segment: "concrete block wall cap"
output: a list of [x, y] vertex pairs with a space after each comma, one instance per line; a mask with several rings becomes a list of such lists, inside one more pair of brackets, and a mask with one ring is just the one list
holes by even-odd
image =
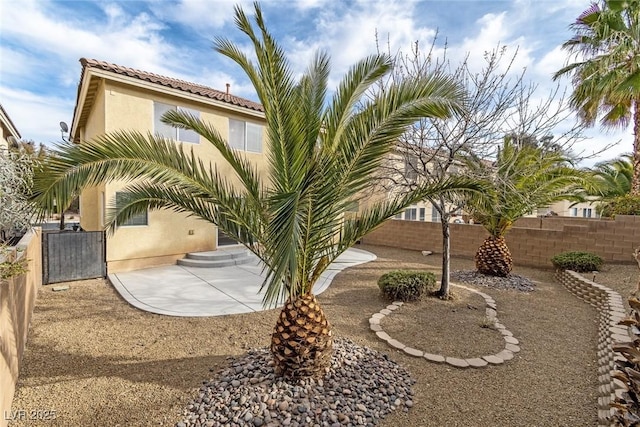
[[617, 343], [626, 343], [631, 341], [629, 336], [627, 335], [616, 334], [612, 334], [611, 338]]
[[383, 331], [381, 325], [377, 324], [370, 324], [370, 329], [375, 332], [382, 331]]
[[371, 318], [374, 318], [381, 319], [385, 317], [385, 314], [380, 313], [376, 313], [372, 315]]
[[383, 309], [378, 312], [384, 315], [388, 315], [392, 313], [392, 311], [388, 309]]
[[391, 304], [387, 306], [386, 309], [391, 311], [395, 310], [399, 308], [399, 306], [394, 304]]

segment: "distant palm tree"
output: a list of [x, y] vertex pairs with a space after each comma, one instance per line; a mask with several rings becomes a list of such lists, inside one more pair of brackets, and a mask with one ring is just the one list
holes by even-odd
[[633, 176], [633, 170], [632, 157], [629, 153], [617, 159], [599, 163], [589, 170], [594, 176], [594, 187], [588, 191], [588, 195], [594, 197], [598, 200], [605, 202], [629, 194], [631, 187], [631, 183]]
[[267, 144], [268, 174], [264, 177], [240, 152], [233, 150], [214, 127], [185, 112], [172, 111], [164, 115], [163, 121], [177, 127], [196, 131], [218, 150], [236, 175], [229, 178], [170, 140], [157, 136], [125, 131], [109, 134], [79, 145], [64, 145], [52, 160], [50, 178], [38, 182], [37, 198], [70, 196], [74, 189], [109, 181], [139, 179], [126, 188], [127, 195], [108, 219], [110, 228], [148, 209], [164, 208], [191, 213], [215, 224], [228, 235], [240, 242], [260, 258], [266, 267], [264, 304], [272, 305], [286, 300], [272, 336], [271, 347], [277, 372], [285, 376], [302, 377], [322, 374], [329, 365], [332, 352], [331, 327], [313, 293], [313, 285], [332, 262], [364, 235], [411, 204], [442, 192], [480, 189], [478, 184], [458, 178], [434, 186], [422, 185], [415, 190], [375, 204], [359, 214], [357, 221], [343, 214], [368, 186], [406, 127], [422, 117], [446, 117], [457, 109], [464, 92], [451, 80], [441, 75], [429, 75], [420, 79], [403, 81], [370, 98], [362, 96], [390, 71], [392, 60], [385, 55], [373, 55], [360, 61], [346, 74], [332, 98], [326, 101], [330, 62], [326, 54], [317, 52], [305, 73], [296, 80], [283, 51], [266, 28], [260, 7], [255, 4], [255, 21], [258, 33], [241, 8], [235, 7], [236, 26], [250, 39], [255, 51], [255, 63], [236, 45], [225, 39], [215, 39], [215, 49], [240, 65], [251, 81], [263, 106], [267, 125]]
[[475, 256], [476, 269], [482, 274], [505, 277], [512, 271], [513, 261], [504, 236], [518, 219], [543, 206], [547, 206], [553, 202], [572, 198], [575, 192], [587, 182], [587, 175], [571, 166], [564, 154], [558, 151], [551, 151], [528, 144], [520, 146], [510, 138], [506, 138], [493, 165], [481, 159], [471, 159], [467, 161], [469, 173], [489, 183], [491, 191], [475, 194], [468, 198], [467, 208], [476, 223], [481, 223], [490, 234], [479, 248]]
[[637, 60], [640, 55], [640, 1], [603, 0], [598, 4], [594, 3], [585, 11], [578, 18], [570, 27], [575, 33], [574, 37], [564, 43], [563, 48], [576, 56], [576, 61], [564, 67], [555, 73], [554, 80], [566, 74], [572, 76], [574, 89], [571, 99], [572, 106], [576, 109], [581, 120], [589, 125], [593, 125], [596, 119], [601, 116], [601, 124], [606, 127], [625, 127], [632, 121], [634, 126], [633, 167], [633, 176], [631, 182], [631, 195], [640, 195], [640, 65]]

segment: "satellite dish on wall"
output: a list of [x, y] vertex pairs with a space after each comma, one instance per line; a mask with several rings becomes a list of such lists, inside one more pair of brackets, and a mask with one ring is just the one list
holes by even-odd
[[66, 142], [69, 142], [68, 139], [65, 139], [65, 134], [67, 134], [69, 130], [68, 125], [63, 121], [62, 121], [58, 124], [60, 125], [61, 135], [62, 140]]

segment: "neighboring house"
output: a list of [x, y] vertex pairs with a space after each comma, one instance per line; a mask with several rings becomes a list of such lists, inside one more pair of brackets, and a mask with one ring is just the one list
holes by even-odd
[[[231, 95], [227, 84], [227, 93], [204, 86], [100, 61], [83, 59], [81, 76], [70, 136], [73, 143], [79, 143], [107, 133], [119, 130], [132, 130], [162, 134], [173, 138], [184, 145], [185, 150], [191, 150], [206, 163], [217, 165], [221, 174], [234, 175], [214, 147], [194, 132], [175, 129], [162, 123], [159, 118], [170, 109], [184, 109], [210, 123], [239, 150], [262, 171], [266, 170], [264, 115], [262, 105]], [[215, 226], [198, 218], [165, 210], [154, 210], [120, 225], [113, 235], [107, 235], [106, 258], [109, 273], [172, 263], [189, 252], [213, 250], [217, 248], [218, 233]], [[126, 183], [114, 182], [83, 190], [80, 199], [81, 227], [88, 231], [102, 230], [105, 225], [106, 208], [115, 202]]]
[[8, 149], [9, 143], [11, 138], [15, 138], [16, 141], [18, 141], [22, 138], [20, 134], [7, 113], [0, 103], [0, 127], [2, 133], [0, 137], [0, 150], [4, 149]]
[[591, 218], [600, 218], [600, 215], [596, 213], [597, 202], [583, 202], [575, 204], [572, 202], [564, 199], [563, 201], [557, 202], [551, 205], [548, 209], [549, 212], [554, 212], [559, 216], [568, 217]]
[[[373, 191], [369, 191], [360, 203], [360, 207], [366, 207], [372, 201], [391, 197], [396, 194], [412, 187], [415, 183], [420, 181], [422, 176], [428, 175], [434, 169], [434, 162], [430, 161], [437, 155], [435, 151], [426, 148], [420, 156], [412, 155], [416, 148], [412, 148], [408, 155], [401, 149], [394, 150], [387, 158], [381, 178], [378, 179]], [[547, 207], [540, 207], [524, 217], [536, 217], [549, 215], [553, 212], [559, 216], [589, 218], [595, 218], [599, 217], [596, 213], [595, 204], [581, 203], [574, 205], [572, 201], [564, 200]], [[410, 206], [402, 212], [397, 215], [392, 219], [429, 222], [440, 222], [440, 215], [437, 210], [429, 201], [425, 200]], [[450, 222], [457, 223], [469, 221], [469, 217], [463, 209], [455, 210], [453, 205], [447, 209], [452, 212]], [[464, 165], [460, 162], [454, 161], [448, 168], [448, 174], [457, 174], [464, 170]]]

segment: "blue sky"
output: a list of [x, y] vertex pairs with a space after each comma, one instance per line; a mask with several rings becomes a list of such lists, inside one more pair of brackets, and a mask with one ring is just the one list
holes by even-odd
[[[24, 138], [46, 143], [60, 141], [59, 121], [71, 122], [80, 70], [79, 58], [87, 57], [204, 84], [223, 91], [229, 82], [233, 94], [255, 99], [252, 89], [237, 67], [213, 51], [211, 45], [215, 37], [222, 36], [246, 43], [233, 24], [233, 5], [239, 3], [249, 12], [252, 8], [250, 1], [204, 0], [92, 1], [0, 0], [0, 101]], [[550, 75], [565, 64], [567, 57], [559, 45], [571, 36], [568, 26], [590, 3], [585, 0], [381, 0], [270, 0], [262, 3], [268, 26], [287, 51], [295, 68], [301, 71], [315, 49], [324, 49], [331, 54], [334, 83], [357, 59], [376, 51], [375, 33], [390, 43], [392, 51], [409, 50], [412, 42], [419, 41], [422, 46], [429, 46], [437, 30], [440, 43], [447, 40], [450, 59], [462, 58], [468, 52], [474, 65], [481, 67], [483, 53], [503, 43], [512, 53], [518, 48], [515, 70], [526, 68], [528, 78], [539, 85], [541, 91], [554, 86]], [[589, 153], [611, 142], [621, 141], [596, 159], [604, 160], [632, 150], [632, 129], [607, 134], [596, 128], [587, 133], [591, 138], [576, 148]]]

